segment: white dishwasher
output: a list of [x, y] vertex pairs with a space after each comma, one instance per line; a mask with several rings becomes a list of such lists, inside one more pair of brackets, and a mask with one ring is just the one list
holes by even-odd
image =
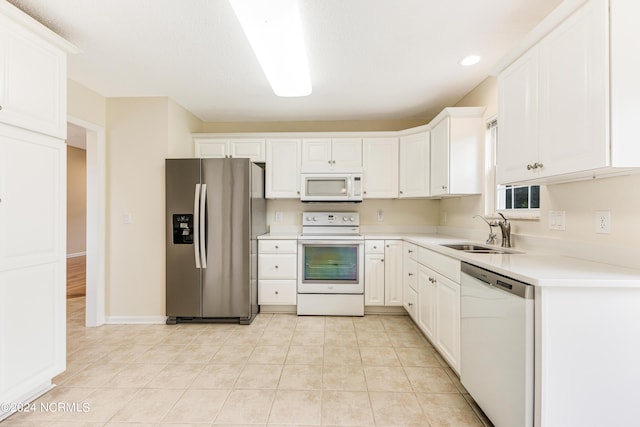
[[533, 426], [534, 422], [534, 286], [518, 281], [481, 268], [463, 261], [461, 271], [461, 382], [496, 427]]

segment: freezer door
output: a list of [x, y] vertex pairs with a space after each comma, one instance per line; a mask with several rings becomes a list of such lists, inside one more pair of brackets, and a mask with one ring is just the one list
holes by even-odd
[[202, 317], [243, 318], [251, 318], [250, 255], [250, 172], [251, 162], [247, 159], [202, 159], [202, 185], [206, 190], [206, 231], [205, 236], [206, 268], [202, 269], [203, 284], [202, 295], [203, 302]]
[[170, 317], [198, 317], [202, 316], [201, 301], [200, 270], [196, 265], [198, 256], [198, 210], [193, 208], [198, 206], [200, 183], [200, 159], [167, 159], [165, 163], [166, 216], [166, 314]]

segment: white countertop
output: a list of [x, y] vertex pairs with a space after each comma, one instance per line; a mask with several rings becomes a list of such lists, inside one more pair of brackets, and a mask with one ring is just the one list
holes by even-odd
[[[436, 234], [421, 234], [417, 235], [386, 233], [365, 233], [365, 240], [382, 239], [401, 239], [465, 262], [471, 263], [478, 266], [533, 285], [544, 287], [620, 287], [624, 288], [635, 287], [640, 287], [640, 270], [622, 267], [565, 256], [559, 256], [529, 251], [517, 254], [481, 254], [465, 252], [441, 246], [443, 244], [457, 242], [484, 244], [446, 235]], [[298, 239], [298, 234], [265, 234], [258, 239]]]

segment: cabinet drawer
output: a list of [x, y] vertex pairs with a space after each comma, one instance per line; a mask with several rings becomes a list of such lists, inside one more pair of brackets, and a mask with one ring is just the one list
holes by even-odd
[[403, 252], [405, 257], [407, 256], [412, 259], [416, 260], [418, 259], [417, 250], [417, 245], [411, 243], [403, 242]]
[[424, 265], [447, 277], [456, 282], [460, 283], [460, 270], [461, 266], [460, 261], [445, 255], [443, 255], [425, 248], [420, 247], [418, 250], [418, 259], [419, 263]]
[[258, 300], [259, 305], [296, 305], [296, 280], [260, 280], [258, 285], [259, 289]]
[[365, 243], [365, 254], [384, 254], [384, 240], [366, 240]]
[[297, 240], [259, 240], [258, 247], [259, 253], [288, 253], [293, 254], [297, 253]]
[[417, 290], [418, 265], [417, 261], [410, 259], [405, 259], [404, 266], [404, 282], [407, 286], [415, 291]]
[[404, 307], [412, 319], [417, 319], [417, 292], [414, 290], [409, 288], [405, 288], [404, 301]]
[[295, 280], [297, 277], [297, 270], [296, 265], [297, 258], [295, 254], [260, 254], [258, 260], [258, 272], [259, 280], [266, 279], [291, 279]]

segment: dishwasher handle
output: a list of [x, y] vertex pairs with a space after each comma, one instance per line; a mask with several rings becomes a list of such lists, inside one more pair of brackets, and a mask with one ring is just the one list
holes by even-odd
[[461, 264], [461, 272], [464, 273], [493, 287], [525, 299], [534, 299], [534, 286], [520, 281], [468, 263], [463, 261]]

